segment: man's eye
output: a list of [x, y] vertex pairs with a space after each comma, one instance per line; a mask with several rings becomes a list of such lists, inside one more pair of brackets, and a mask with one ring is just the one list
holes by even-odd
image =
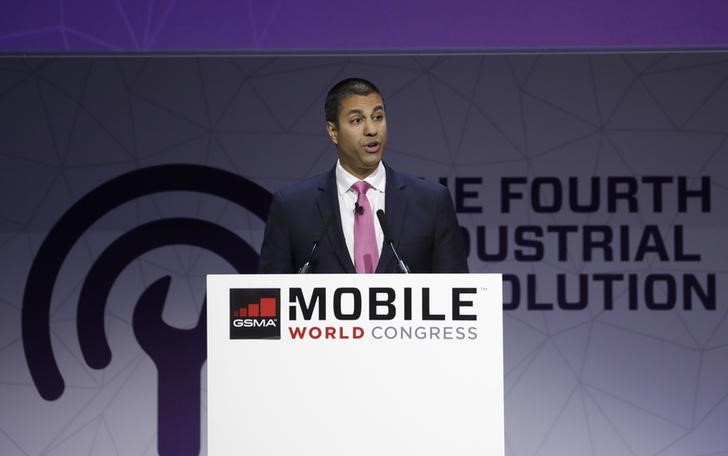
[[353, 124], [357, 124], [361, 122], [361, 118], [353, 118], [352, 120], [351, 118], [351, 123]]
[[379, 115], [375, 115], [374, 118], [375, 120], [380, 121], [384, 119], [384, 115], [380, 114]]

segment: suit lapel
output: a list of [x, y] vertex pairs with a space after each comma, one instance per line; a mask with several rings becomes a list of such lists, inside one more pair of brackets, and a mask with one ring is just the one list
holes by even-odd
[[332, 219], [330, 223], [331, 226], [327, 230], [327, 237], [338, 260], [344, 272], [351, 273], [355, 273], [355, 269], [350, 256], [345, 240], [341, 223], [338, 195], [336, 184], [335, 168], [328, 173], [324, 182], [319, 187], [320, 191], [317, 200], [317, 205], [322, 217], [325, 217], [327, 213], [331, 215]]
[[[398, 248], [406, 216], [408, 202], [406, 196], [406, 187], [405, 183], [396, 172], [389, 167], [385, 165], [387, 176], [385, 195], [385, 203], [386, 209], [385, 214], [387, 222], [391, 231], [391, 235], [394, 241], [395, 248]], [[385, 242], [376, 272], [387, 272], [398, 271], [396, 264], [396, 260], [389, 246]]]

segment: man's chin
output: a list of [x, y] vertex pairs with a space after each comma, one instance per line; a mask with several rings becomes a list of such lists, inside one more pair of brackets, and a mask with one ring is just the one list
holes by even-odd
[[377, 169], [379, 164], [380, 160], [373, 162], [364, 162], [351, 173], [359, 177], [364, 177], [368, 176]]
[[381, 151], [379, 151], [375, 153], [367, 153], [362, 157], [362, 161], [365, 165], [370, 166], [377, 167], [382, 158], [382, 154]]
[[373, 172], [378, 166], [381, 161], [381, 157], [379, 157], [375, 160], [367, 160], [364, 167], [370, 172]]

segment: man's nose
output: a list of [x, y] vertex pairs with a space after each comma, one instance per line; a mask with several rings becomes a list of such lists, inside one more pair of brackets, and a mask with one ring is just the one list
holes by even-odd
[[377, 133], [377, 129], [375, 123], [370, 119], [368, 119], [364, 121], [364, 134], [367, 136], [375, 136]]

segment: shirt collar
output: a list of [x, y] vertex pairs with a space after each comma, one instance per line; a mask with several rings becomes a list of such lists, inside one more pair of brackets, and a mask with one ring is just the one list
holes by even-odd
[[[362, 179], [359, 179], [351, 174], [342, 167], [340, 160], [337, 160], [335, 171], [337, 188], [339, 194], [344, 194], [351, 189], [352, 185]], [[376, 169], [368, 176], [363, 180], [368, 183], [372, 189], [382, 193], [385, 191], [386, 183], [386, 170], [382, 162], [380, 161]]]

